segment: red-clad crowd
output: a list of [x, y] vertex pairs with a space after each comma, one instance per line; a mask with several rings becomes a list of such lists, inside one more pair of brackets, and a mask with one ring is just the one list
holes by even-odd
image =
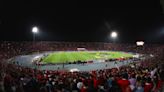
[[[0, 68], [0, 92], [163, 92], [164, 90], [164, 56], [163, 58], [164, 52], [164, 45], [148, 45], [142, 48], [127, 44], [113, 44], [115, 45], [110, 44], [101, 46], [101, 43], [88, 44], [80, 43], [70, 43], [72, 44], [67, 43], [66, 46], [62, 44], [64, 48], [68, 46], [75, 46], [72, 48], [83, 46], [93, 46], [93, 51], [96, 47], [102, 50], [112, 50], [114, 47], [114, 50], [128, 51], [132, 51], [136, 52], [153, 54], [154, 56], [152, 58], [146, 59], [140, 62], [133, 63], [133, 67], [130, 65], [128, 65], [117, 68], [108, 69], [91, 71], [70, 72], [62, 71], [42, 71], [34, 69], [26, 68], [21, 66], [5, 63], [5, 59], [21, 54], [26, 54], [28, 50], [29, 52], [38, 51], [55, 50], [59, 46], [52, 46], [58, 43], [48, 42], [39, 42], [30, 47], [32, 43], [28, 42], [2, 42], [1, 45], [1, 49], [0, 53], [1, 57]], [[36, 44], [45, 44], [40, 46]]]

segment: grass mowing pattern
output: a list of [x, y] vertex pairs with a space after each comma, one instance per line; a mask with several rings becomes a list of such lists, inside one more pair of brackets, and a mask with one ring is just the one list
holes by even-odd
[[64, 52], [55, 52], [50, 54], [46, 57], [44, 57], [42, 61], [46, 63], [59, 63], [74, 62], [79, 61], [79, 60], [83, 62], [92, 60], [108, 59], [114, 59], [124, 57], [124, 58], [131, 57], [134, 55], [132, 54], [123, 52], [107, 51], [93, 51], [95, 52], [87, 51], [74, 51], [66, 52], [62, 51]]

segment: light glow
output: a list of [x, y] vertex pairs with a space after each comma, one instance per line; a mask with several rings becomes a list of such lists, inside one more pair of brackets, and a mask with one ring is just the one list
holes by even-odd
[[33, 33], [38, 33], [38, 28], [37, 27], [33, 27], [32, 30]]
[[116, 38], [117, 37], [117, 33], [116, 32], [112, 32], [111, 35], [112, 38]]

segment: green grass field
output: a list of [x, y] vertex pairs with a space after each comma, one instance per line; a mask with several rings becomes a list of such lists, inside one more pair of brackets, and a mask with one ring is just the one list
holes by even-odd
[[74, 62], [79, 61], [79, 60], [83, 62], [92, 60], [96, 60], [109, 59], [114, 59], [123, 57], [125, 58], [134, 56], [133, 55], [133, 54], [122, 52], [108, 51], [109, 52], [105, 51], [93, 51], [95, 52], [87, 51], [72, 51], [68, 52], [56, 52], [52, 53], [45, 57], [44, 57], [42, 61], [46, 63], [59, 63]]

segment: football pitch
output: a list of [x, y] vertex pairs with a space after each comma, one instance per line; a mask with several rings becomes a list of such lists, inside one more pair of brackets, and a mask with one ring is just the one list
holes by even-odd
[[51, 53], [45, 57], [42, 58], [42, 62], [47, 63], [62, 63], [75, 62], [79, 61], [84, 62], [94, 60], [104, 60], [111, 59], [124, 58], [128, 58], [133, 56], [133, 54], [124, 52], [110, 51], [63, 51], [59, 52], [55, 52]]

